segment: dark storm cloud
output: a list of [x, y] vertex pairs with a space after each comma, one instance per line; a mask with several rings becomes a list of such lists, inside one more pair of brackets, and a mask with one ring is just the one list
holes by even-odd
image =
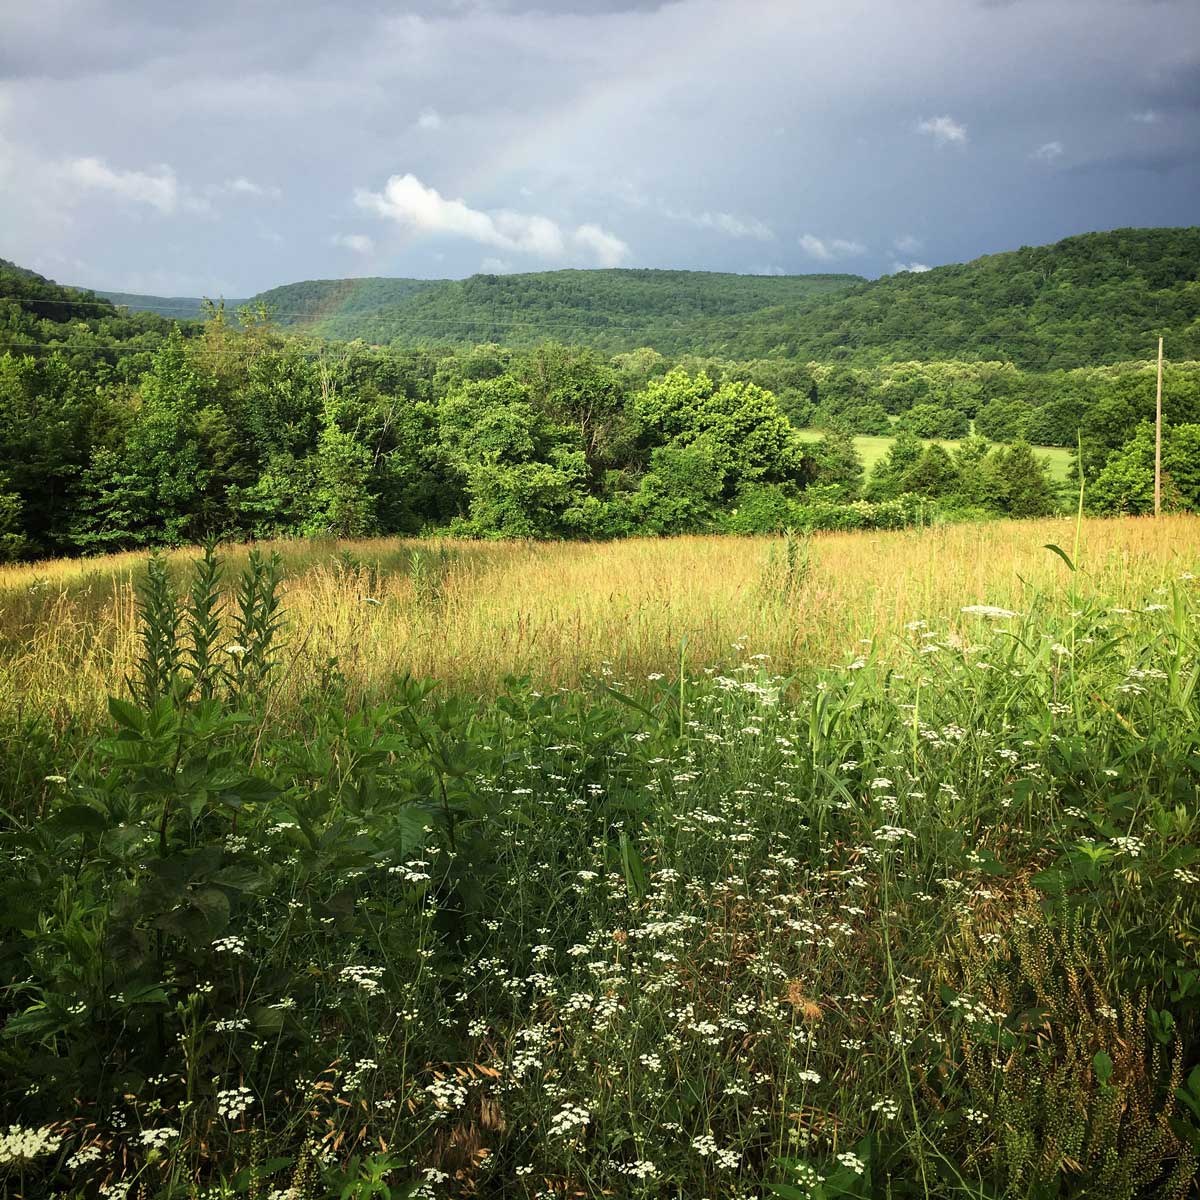
[[1191, 0], [1026, 0], [597, 0], [247, 1], [219, 8], [164, 0], [45, 0], [8, 7], [0, 40], [0, 254], [72, 281], [132, 290], [242, 294], [289, 279], [349, 273], [443, 275], [614, 263], [772, 272], [839, 269], [868, 273], [953, 260], [1096, 227], [1200, 221], [1200, 14]]
[[1159, 70], [1146, 88], [1147, 97], [1156, 104], [1165, 109], [1200, 110], [1200, 56], [1190, 60], [1173, 64]]
[[1159, 175], [1165, 175], [1200, 164], [1200, 146], [1171, 149], [1137, 149], [1073, 163], [1068, 169], [1071, 173], [1110, 173], [1147, 172]]

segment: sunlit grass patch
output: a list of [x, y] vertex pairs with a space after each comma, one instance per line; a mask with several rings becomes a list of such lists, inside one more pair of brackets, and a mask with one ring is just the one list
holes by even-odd
[[[73, 1188], [154, 1196], [402, 1195], [708, 1197], [1186, 1197], [1194, 1186], [1200, 1115], [1200, 982], [1194, 964], [1200, 901], [1199, 653], [1194, 521], [1087, 524], [1077, 552], [1061, 524], [898, 535], [814, 539], [796, 585], [781, 586], [779, 543], [701, 539], [594, 547], [470, 546], [393, 543], [294, 548], [275, 635], [268, 558], [230, 554], [236, 573], [219, 586], [214, 564], [151, 569], [129, 620], [128, 680], [96, 677], [117, 698], [83, 728], [70, 725], [68, 679], [9, 712], [0, 777], [0, 909], [7, 924], [0, 1094], [21, 1123], [0, 1146], [0, 1183], [31, 1195]], [[401, 622], [444, 668], [472, 653], [449, 685], [368, 670]], [[510, 612], [525, 613], [532, 678], [502, 680], [498, 634]], [[591, 604], [587, 620], [553, 640], [557, 596]], [[87, 613], [59, 588], [64, 634], [85, 637]], [[818, 613], [809, 640], [769, 642]], [[669, 623], [707, 610], [708, 631]], [[191, 597], [179, 608], [165, 587], [170, 578]], [[691, 566], [693, 593], [670, 587]]]

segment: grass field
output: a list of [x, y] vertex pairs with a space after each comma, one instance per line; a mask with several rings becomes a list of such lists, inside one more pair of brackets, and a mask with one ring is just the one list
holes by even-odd
[[[1043, 544], [1072, 545], [1074, 522], [1058, 520], [947, 526], [926, 531], [815, 535], [803, 548], [804, 561], [790, 585], [783, 579], [783, 539], [699, 537], [628, 540], [606, 544], [377, 541], [358, 543], [287, 542], [260, 547], [283, 556], [288, 624], [283, 700], [301, 696], [332, 659], [353, 686], [369, 692], [404, 670], [471, 693], [494, 694], [509, 674], [529, 674], [542, 686], [570, 685], [608, 669], [621, 679], [677, 670], [682, 645], [687, 662], [719, 667], [740, 654], [765, 654], [782, 673], [851, 660], [867, 640], [886, 656], [911, 620], [954, 616], [964, 604], [989, 603], [1024, 609], [1030, 595], [1062, 583], [1063, 565]], [[0, 705], [33, 704], [62, 718], [100, 714], [112, 683], [130, 675], [138, 649], [134, 578], [144, 570], [144, 556], [133, 555], [0, 567]], [[1161, 520], [1086, 521], [1082, 530], [1083, 587], [1129, 605], [1156, 572], [1185, 569], [1200, 538], [1200, 519], [1180, 515]], [[245, 551], [232, 551], [231, 566], [244, 562]], [[182, 570], [187, 552], [173, 559]]]
[[[878, 461], [886, 456], [895, 438], [884, 436], [857, 435], [852, 439], [866, 471], [870, 471]], [[1072, 451], [1061, 447], [1033, 447], [1038, 456], [1047, 462], [1051, 477], [1058, 483], [1071, 478], [1072, 462]], [[800, 439], [807, 441], [818, 441], [822, 436], [822, 431], [812, 428], [797, 430]], [[940, 444], [952, 452], [961, 443], [957, 440], [941, 440]]]
[[190, 551], [149, 569], [138, 556], [0, 568], [0, 1110], [0, 1191], [15, 1196], [332, 1200], [408, 1197], [947, 1200], [1181, 1200], [1194, 1194], [1200, 1138], [1200, 519], [1014, 522], [796, 540], [695, 538], [597, 544], [280, 543], [282, 572], [234, 547], [222, 568]]

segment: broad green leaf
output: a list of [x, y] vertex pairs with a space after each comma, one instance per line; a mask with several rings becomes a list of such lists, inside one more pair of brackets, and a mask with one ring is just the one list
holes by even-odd
[[116, 723], [123, 728], [135, 732], [143, 732], [146, 726], [146, 718], [144, 714], [137, 706], [130, 702], [111, 695], [108, 699], [108, 706], [109, 714]]

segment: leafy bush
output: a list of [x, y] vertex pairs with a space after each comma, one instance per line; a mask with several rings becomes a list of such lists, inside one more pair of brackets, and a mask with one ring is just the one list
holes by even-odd
[[930, 439], [936, 438], [953, 439], [967, 436], [971, 425], [966, 414], [958, 408], [933, 404], [917, 404], [901, 415], [899, 426], [921, 438]]

